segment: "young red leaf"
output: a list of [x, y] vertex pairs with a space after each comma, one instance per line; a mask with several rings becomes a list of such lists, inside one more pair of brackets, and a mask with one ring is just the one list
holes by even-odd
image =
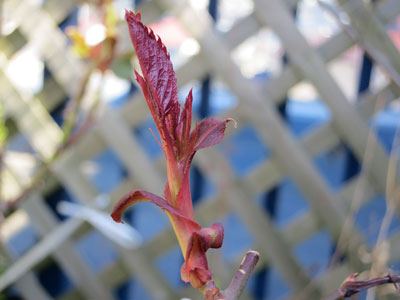
[[212, 146], [218, 144], [223, 138], [225, 133], [226, 125], [230, 121], [234, 122], [236, 127], [236, 122], [232, 119], [227, 119], [223, 121], [213, 118], [209, 118], [201, 121], [198, 126], [198, 130], [194, 150], [196, 151], [200, 149]]
[[135, 15], [132, 11], [126, 11], [126, 19], [129, 27], [129, 31], [139, 62], [143, 76], [148, 86], [153, 103], [156, 107], [160, 117], [163, 117], [170, 112], [171, 109], [179, 108], [177, 84], [173, 67], [166, 49], [160, 38], [157, 38], [152, 30], [141, 23], [141, 18], [140, 13]]
[[192, 89], [191, 89], [186, 99], [184, 107], [182, 111], [177, 129], [176, 135], [178, 140], [179, 148], [179, 158], [185, 155], [189, 148], [189, 152], [194, 150], [190, 148], [189, 141], [191, 128], [192, 114], [192, 104], [193, 100]]
[[117, 222], [122, 223], [122, 215], [126, 208], [131, 205], [136, 203], [145, 201], [150, 202], [156, 205], [162, 209], [167, 213], [181, 218], [189, 223], [192, 227], [200, 229], [201, 228], [197, 223], [192, 220], [188, 218], [179, 211], [166, 202], [164, 199], [152, 193], [142, 190], [135, 190], [130, 192], [120, 199], [114, 207], [111, 215], [114, 221]]
[[122, 215], [127, 207], [136, 203], [145, 201], [154, 204], [166, 212], [170, 219], [175, 231], [183, 253], [186, 253], [187, 244], [192, 232], [196, 231], [201, 229], [201, 226], [192, 219], [183, 214], [164, 200], [164, 199], [156, 195], [146, 191], [140, 190], [135, 190], [130, 192], [120, 199], [114, 207], [111, 215], [114, 221], [122, 223]]
[[137, 55], [142, 72], [143, 77], [136, 73], [137, 79], [142, 89], [151, 113], [159, 131], [164, 153], [166, 157], [169, 182], [171, 193], [173, 194], [172, 201], [175, 201], [175, 197], [179, 190], [182, 177], [178, 169], [178, 163], [176, 158], [178, 157], [179, 146], [175, 132], [178, 126], [180, 111], [180, 106], [178, 98], [177, 82], [171, 61], [168, 53], [160, 38], [157, 38], [152, 30], [141, 23], [140, 13], [136, 14], [131, 11], [126, 11], [126, 18], [129, 28], [130, 36]]

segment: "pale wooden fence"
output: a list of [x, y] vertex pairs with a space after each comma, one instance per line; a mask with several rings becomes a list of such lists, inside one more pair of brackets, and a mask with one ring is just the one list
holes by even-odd
[[[290, 11], [297, 4], [296, 0], [254, 0], [254, 13], [241, 19], [227, 32], [222, 35], [214, 32], [209, 15], [196, 12], [184, 1], [156, 0], [142, 4], [138, 9], [146, 22], [157, 20], [165, 12], [173, 14], [200, 45], [200, 51], [176, 70], [180, 87], [209, 73], [219, 77], [239, 100], [238, 105], [220, 117], [233, 117], [240, 125], [249, 124], [256, 128], [261, 139], [271, 150], [270, 156], [243, 178], [235, 176], [232, 167], [222, 154], [216, 148], [198, 153], [195, 163], [204, 175], [218, 187], [218, 193], [196, 207], [196, 214], [203, 225], [234, 212], [246, 226], [255, 241], [251, 247], [261, 252], [260, 270], [266, 266], [273, 266], [285, 281], [291, 291], [287, 299], [294, 298], [307, 288], [315, 298], [336, 288], [349, 273], [367, 269], [368, 265], [356, 258], [335, 265], [318, 278], [312, 280], [293, 253], [293, 247], [323, 229], [329, 232], [333, 240], [338, 239], [356, 193], [362, 192], [361, 202], [385, 191], [389, 160], [388, 156], [366, 123], [377, 113], [375, 108], [379, 99], [394, 100], [400, 93], [395, 84], [389, 84], [377, 91], [364, 93], [356, 104], [351, 104], [327, 70], [326, 64], [341, 55], [355, 43], [346, 32], [340, 32], [316, 48], [312, 47], [298, 30]], [[19, 217], [24, 210], [40, 236], [35, 246], [13, 262], [0, 278], [1, 289], [12, 284], [25, 299], [52, 299], [33, 274], [51, 260], [56, 262], [75, 286], [57, 299], [115, 299], [114, 289], [130, 278], [138, 279], [153, 299], [176, 299], [183, 297], [199, 297], [190, 287], [174, 289], [155, 266], [156, 259], [177, 245], [171, 229], [165, 230], [136, 250], [129, 250], [117, 245], [118, 259], [99, 274], [94, 273], [77, 251], [75, 245], [78, 239], [94, 230], [87, 222], [72, 218], [60, 222], [46, 205], [43, 196], [46, 191], [60, 184], [80, 202], [90, 205], [100, 192], [80, 171], [81, 163], [94, 157], [106, 149], [113, 149], [129, 174], [110, 194], [113, 203], [127, 191], [139, 187], [161, 194], [165, 178], [162, 158], [152, 161], [132, 131], [150, 116], [140, 93], [135, 93], [134, 98], [119, 109], [104, 107], [99, 120], [77, 145], [64, 153], [51, 167], [57, 178], [50, 177], [48, 186], [29, 195], [16, 212], [6, 219], [3, 229]], [[48, 114], [67, 96], [73, 96], [86, 66], [68, 52], [66, 37], [57, 25], [69, 15], [76, 5], [73, 1], [48, 0], [39, 8], [27, 1], [8, 0], [3, 3], [17, 24], [14, 32], [0, 39], [0, 97], [8, 114], [17, 124], [18, 130], [27, 138], [39, 157], [48, 158], [53, 154], [62, 135], [61, 130]], [[385, 26], [400, 14], [400, 3], [396, 0], [381, 1], [367, 8], [360, 1], [340, 1], [341, 8], [348, 13], [360, 43], [366, 47], [390, 74], [394, 82], [400, 73], [400, 55], [385, 31]], [[264, 27], [269, 27], [277, 34], [289, 58], [279, 75], [257, 86], [244, 77], [229, 55], [231, 50]], [[292, 136], [275, 110], [275, 106], [281, 103], [290, 88], [302, 81], [307, 81], [314, 86], [331, 113], [331, 121], [310, 131], [298, 141]], [[292, 179], [309, 202], [310, 210], [298, 216], [283, 228], [277, 228], [273, 221], [252, 199], [277, 185], [284, 178]], [[36, 45], [52, 75], [46, 79], [42, 92], [34, 96], [27, 96], [11, 83], [4, 71], [11, 55], [27, 44]], [[361, 173], [345, 183], [338, 194], [331, 191], [311, 161], [312, 157], [334, 148], [344, 142], [361, 162], [365, 159], [367, 147], [372, 152]], [[220, 254], [215, 254], [210, 260], [220, 267], [216, 272], [220, 282], [226, 286], [236, 265], [221, 265]], [[400, 260], [400, 233], [390, 237], [390, 263]], [[347, 238], [357, 247], [365, 243], [362, 236], [350, 219]], [[20, 177], [6, 165], [4, 171], [22, 189], [29, 183], [29, 179]], [[254, 299], [248, 291], [243, 298]], [[235, 261], [240, 261], [242, 252]]]

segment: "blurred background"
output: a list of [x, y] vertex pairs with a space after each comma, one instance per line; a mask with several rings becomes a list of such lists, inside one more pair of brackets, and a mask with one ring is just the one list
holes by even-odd
[[[324, 0], [164, 0], [144, 1], [2, 0], [0, 4], [0, 213], [0, 299], [179, 299], [183, 298], [200, 299], [200, 294], [180, 280], [180, 269], [183, 259], [167, 217], [162, 211], [146, 202], [130, 208], [124, 217], [126, 227], [113, 223], [108, 215], [114, 203], [129, 190], [140, 188], [161, 195], [166, 178], [164, 157], [149, 129], [156, 130], [141, 92], [132, 75], [138, 65], [124, 18], [124, 9], [140, 10], [143, 22], [151, 27], [167, 46], [177, 74], [181, 101], [192, 87], [194, 92], [193, 108], [197, 119], [212, 116], [220, 118], [233, 117], [238, 123], [238, 129], [229, 126], [223, 143], [196, 154], [191, 172], [191, 187], [197, 222], [204, 226], [219, 220], [225, 227], [225, 237], [222, 249], [208, 251], [209, 264], [220, 287], [227, 287], [245, 251], [251, 248], [259, 251], [262, 257], [241, 299], [317, 299], [332, 292], [350, 273], [359, 272], [365, 278], [385, 275], [389, 271], [400, 274], [399, 166], [400, 84], [400, 1]], [[399, 299], [392, 285], [361, 294], [357, 299]]]

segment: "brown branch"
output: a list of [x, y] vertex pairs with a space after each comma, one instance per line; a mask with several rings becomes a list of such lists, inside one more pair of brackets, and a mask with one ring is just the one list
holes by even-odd
[[[14, 199], [5, 204], [0, 204], [0, 226], [2, 221], [1, 215], [15, 208], [33, 191], [40, 187], [46, 177], [51, 171], [50, 166], [56, 158], [60, 156], [65, 151], [78, 142], [94, 124], [95, 119], [95, 115], [99, 100], [94, 103], [90, 109], [88, 116], [84, 119], [81, 125], [77, 126], [77, 121], [82, 108], [82, 102], [91, 76], [93, 72], [101, 68], [105, 58], [101, 56], [101, 59], [94, 60], [90, 63], [82, 77], [78, 83], [78, 87], [76, 93], [67, 106], [64, 111], [64, 123], [62, 126], [63, 136], [60, 144], [48, 161], [42, 161], [40, 165], [37, 168], [38, 170], [34, 176], [30, 184]], [[116, 40], [113, 40], [106, 53], [107, 55], [109, 53], [107, 68], [111, 61], [114, 57], [114, 53]], [[2, 1], [0, 0], [0, 22], [1, 20], [1, 8]], [[1, 105], [0, 107], [0, 116], [1, 114]], [[104, 6], [103, 8], [98, 8], [105, 10]], [[102, 69], [102, 74], [105, 72]]]
[[235, 300], [239, 299], [240, 295], [242, 294], [243, 290], [247, 283], [259, 259], [259, 254], [257, 251], [249, 250], [245, 255], [235, 275], [227, 289], [219, 293], [216, 299], [227, 300]]
[[81, 110], [81, 105], [88, 83], [93, 72], [96, 68], [96, 65], [92, 64], [91, 63], [79, 83], [79, 86], [76, 95], [69, 102], [67, 106], [64, 111], [64, 124], [62, 125], [63, 137], [60, 149], [63, 148], [68, 142], [73, 130], [76, 125], [79, 114]]
[[[79, 105], [77, 110], [67, 112], [66, 121], [67, 124], [63, 127], [63, 139], [58, 147], [51, 157], [46, 161], [42, 161], [37, 167], [37, 171], [30, 183], [15, 199], [1, 205], [0, 208], [0, 225], [3, 220], [1, 214], [4, 214], [11, 210], [16, 208], [22, 202], [26, 199], [29, 194], [40, 187], [43, 183], [46, 177], [52, 172], [50, 166], [60, 155], [79, 141], [93, 125], [95, 119], [94, 115], [97, 104], [95, 103], [90, 110], [89, 114], [80, 126], [73, 133], [72, 130], [76, 124], [77, 116], [80, 112]], [[80, 104], [84, 95], [90, 76], [96, 68], [90, 66], [79, 83], [79, 87], [77, 93], [72, 101], [73, 101], [75, 105]]]
[[341, 286], [341, 287], [336, 290], [333, 294], [322, 299], [323, 300], [339, 300], [344, 299], [360, 292], [367, 289], [378, 286], [390, 283], [393, 283], [397, 290], [396, 283], [400, 282], [400, 276], [389, 274], [385, 276], [381, 277], [374, 278], [369, 280], [355, 280], [358, 274], [356, 273], [349, 276]]

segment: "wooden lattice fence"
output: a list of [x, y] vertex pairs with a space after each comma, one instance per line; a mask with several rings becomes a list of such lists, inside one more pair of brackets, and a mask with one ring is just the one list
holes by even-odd
[[[236, 22], [230, 30], [222, 34], [215, 32], [210, 15], [195, 10], [184, 0], [157, 0], [143, 3], [138, 7], [146, 23], [160, 19], [165, 12], [175, 16], [200, 46], [200, 51], [176, 69], [179, 85], [184, 86], [211, 73], [222, 80], [227, 87], [239, 100], [237, 106], [220, 116], [234, 118], [240, 126], [251, 125], [272, 153], [244, 177], [236, 176], [226, 156], [216, 148], [198, 153], [194, 165], [218, 188], [215, 194], [200, 201], [195, 210], [200, 223], [207, 224], [233, 212], [247, 228], [253, 240], [251, 247], [260, 251], [261, 259], [257, 271], [269, 266], [277, 270], [290, 291], [285, 299], [293, 299], [306, 290], [314, 299], [335, 289], [349, 273], [364, 270], [371, 267], [351, 252], [365, 244], [364, 238], [347, 213], [354, 205], [354, 198], [360, 199], [357, 206], [386, 191], [389, 156], [368, 126], [368, 121], [376, 115], [380, 100], [391, 101], [399, 96], [400, 55], [384, 29], [400, 14], [399, 0], [379, 1], [367, 8], [361, 0], [339, 0], [340, 8], [347, 12], [358, 42], [389, 75], [392, 81], [378, 90], [364, 92], [354, 104], [350, 102], [325, 66], [355, 44], [354, 38], [342, 30], [317, 47], [312, 47], [298, 29], [291, 11], [297, 4], [296, 0], [253, 0], [253, 13]], [[130, 189], [143, 188], [162, 195], [165, 178], [165, 167], [161, 157], [152, 159], [132, 132], [150, 117], [141, 93], [136, 93], [120, 108], [102, 107], [99, 119], [78, 143], [66, 151], [52, 163], [46, 185], [30, 193], [14, 212], [3, 223], [2, 238], [11, 239], [13, 231], [10, 224], [24, 218], [26, 213], [39, 236], [35, 245], [13, 261], [0, 277], [0, 290], [12, 285], [25, 299], [53, 299], [34, 274], [54, 261], [75, 286], [56, 299], [117, 299], [114, 290], [132, 277], [138, 280], [153, 299], [178, 299], [184, 297], [199, 298], [190, 287], [175, 288], [155, 265], [156, 260], [177, 245], [172, 229], [166, 229], [134, 251], [113, 243], [118, 258], [98, 274], [89, 267], [76, 248], [80, 239], [94, 230], [93, 226], [81, 219], [71, 218], [60, 221], [46, 204], [45, 194], [61, 185], [79, 202], [89, 205], [102, 192], [81, 173], [83, 162], [89, 161], [108, 149], [112, 149], [128, 174], [110, 193], [112, 204]], [[15, 30], [0, 39], [0, 98], [4, 105], [7, 117], [12, 118], [37, 155], [44, 159], [52, 157], [62, 137], [62, 131], [49, 114], [67, 97], [73, 98], [87, 65], [72, 55], [67, 46], [67, 38], [58, 25], [77, 7], [73, 1], [48, 0], [37, 7], [29, 1], [6, 0], [2, 8], [15, 23]], [[231, 57], [231, 50], [263, 28], [271, 28], [279, 38], [288, 58], [279, 75], [256, 85], [244, 77]], [[303, 80], [313, 85], [330, 112], [331, 119], [297, 140], [289, 131], [275, 108], [284, 101], [289, 90]], [[346, 239], [352, 241], [346, 250], [349, 256], [316, 278], [311, 278], [293, 253], [293, 248], [320, 230], [326, 230], [334, 243], [340, 236], [346, 223]], [[278, 185], [286, 178], [291, 178], [309, 203], [309, 210], [297, 216], [283, 227], [278, 227], [253, 199]], [[15, 86], [4, 71], [12, 55], [26, 45], [33, 45], [38, 49], [49, 72], [41, 91], [34, 95], [28, 95]], [[311, 159], [342, 144], [346, 144], [359, 161], [364, 163], [361, 172], [344, 183], [340, 191], [332, 192]], [[243, 254], [239, 254], [230, 264], [224, 262], [219, 254], [212, 253], [210, 258], [220, 283], [226, 285]], [[13, 183], [20, 192], [29, 184], [30, 176], [23, 176], [7, 164], [7, 154], [3, 171], [9, 184]], [[389, 264], [400, 260], [400, 232], [389, 238]], [[246, 291], [243, 299], [254, 299], [250, 291]], [[125, 28], [121, 39], [129, 40]]]

